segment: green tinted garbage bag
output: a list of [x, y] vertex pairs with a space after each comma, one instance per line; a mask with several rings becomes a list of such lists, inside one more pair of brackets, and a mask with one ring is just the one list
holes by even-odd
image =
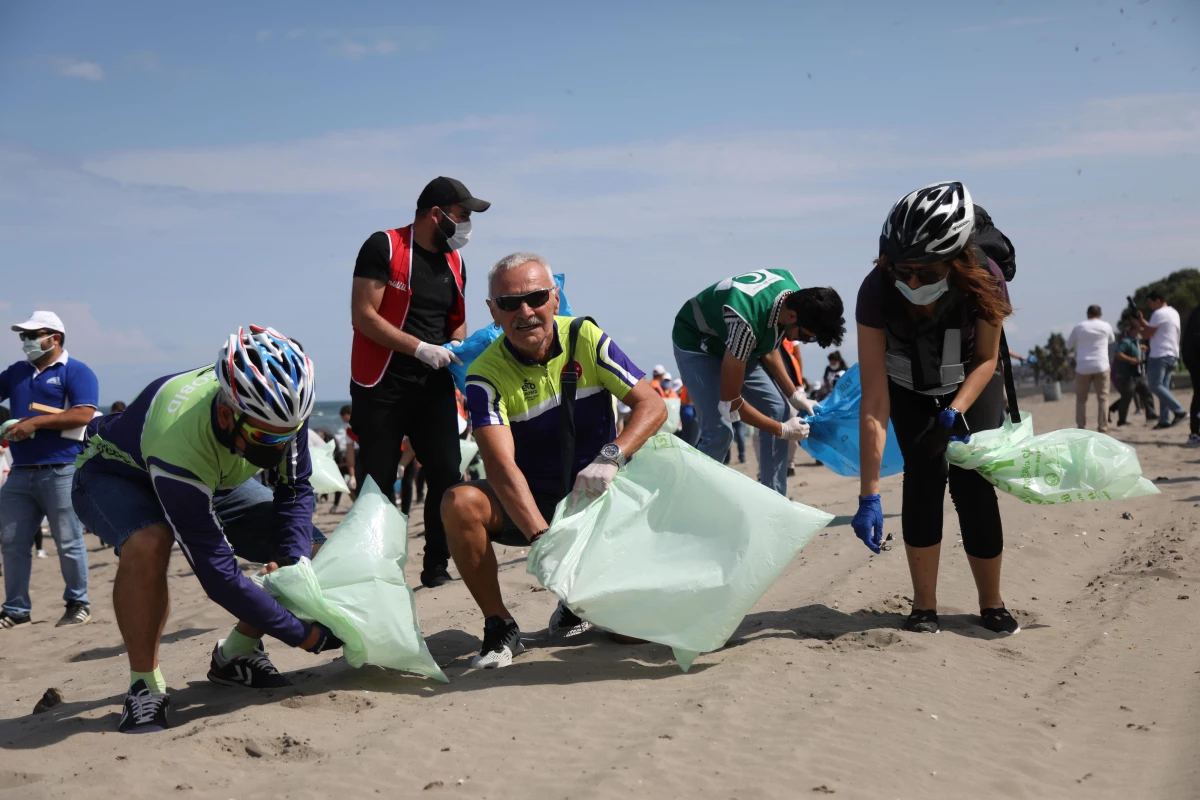
[[309, 448], [312, 470], [310, 483], [315, 493], [324, 494], [342, 492], [346, 493], [350, 491], [340, 470], [337, 466], [333, 456], [336, 445], [335, 441], [331, 440], [320, 446]]
[[413, 594], [405, 582], [404, 567], [407, 560], [406, 519], [368, 477], [355, 503], [310, 564], [307, 559], [262, 577], [262, 586], [302, 620], [322, 622], [344, 642], [343, 655], [354, 668], [369, 664], [416, 673], [443, 682], [449, 681], [433, 659], [420, 632]]
[[1000, 490], [1031, 504], [1050, 504], [1123, 499], [1160, 494], [1154, 483], [1143, 477], [1136, 451], [1133, 447], [1098, 432], [1074, 428], [1058, 430], [1034, 436], [1031, 414], [1022, 411], [1020, 423], [1015, 425], [1007, 418], [1001, 428], [972, 434], [968, 443], [952, 442], [947, 449], [947, 458], [950, 463], [965, 469], [974, 469]]
[[667, 419], [660, 428], [659, 432], [671, 434], [675, 433], [679, 428], [680, 423], [681, 401], [679, 398], [668, 398], [664, 400], [668, 413]]
[[479, 449], [477, 443], [472, 440], [469, 439], [465, 440], [460, 440], [460, 467], [459, 476], [466, 472], [468, 466], [478, 453]]
[[607, 493], [571, 513], [569, 496], [560, 503], [550, 530], [531, 548], [526, 569], [582, 618], [609, 631], [670, 646], [681, 668], [686, 671], [699, 653], [721, 648], [762, 594], [777, 579], [796, 553], [830, 522], [832, 515], [791, 501], [692, 448], [671, 434], [656, 434], [617, 475]]

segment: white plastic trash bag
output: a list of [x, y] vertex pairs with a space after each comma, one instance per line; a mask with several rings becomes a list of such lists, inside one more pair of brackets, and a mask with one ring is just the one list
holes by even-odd
[[1001, 428], [973, 433], [968, 443], [952, 442], [947, 449], [947, 460], [958, 467], [975, 470], [1000, 490], [1031, 504], [1052, 504], [1123, 499], [1159, 494], [1157, 487], [1143, 476], [1136, 450], [1131, 446], [1099, 432], [1075, 428], [1058, 430], [1034, 436], [1031, 414], [1022, 411], [1020, 424], [1015, 425], [1006, 417]]
[[463, 475], [466, 471], [471, 462], [479, 452], [477, 443], [469, 439], [464, 440], [460, 440], [460, 463], [459, 476]]
[[681, 405], [681, 400], [678, 398], [666, 398], [664, 401], [666, 405], [668, 414], [666, 420], [660, 428], [658, 432], [672, 434], [679, 430], [680, 425]]
[[583, 619], [612, 632], [668, 645], [685, 672], [699, 653], [721, 648], [745, 616], [802, 547], [832, 520], [832, 515], [790, 500], [704, 455], [670, 434], [658, 433], [619, 472], [606, 494], [569, 514], [570, 497], [560, 503], [550, 530], [531, 548], [526, 569]]
[[310, 482], [314, 492], [318, 494], [325, 494], [341, 492], [349, 494], [350, 490], [340, 470], [337, 466], [333, 456], [336, 445], [335, 441], [331, 440], [318, 446], [310, 446], [309, 450], [312, 467]]
[[296, 565], [283, 567], [260, 579], [264, 588], [301, 619], [321, 622], [344, 642], [343, 655], [353, 668], [369, 664], [416, 673], [443, 682], [449, 681], [430, 654], [419, 627], [413, 593], [405, 582], [404, 567], [407, 560], [407, 520], [368, 477], [355, 503], [310, 564], [306, 558]]

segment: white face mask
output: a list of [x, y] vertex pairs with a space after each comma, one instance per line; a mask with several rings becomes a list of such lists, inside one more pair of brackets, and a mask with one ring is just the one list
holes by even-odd
[[898, 280], [894, 281], [896, 287], [910, 303], [917, 305], [928, 305], [940, 298], [948, 289], [948, 278], [943, 278], [942, 280], [913, 289], [904, 282]]
[[45, 355], [53, 350], [53, 343], [51, 339], [49, 347], [43, 348], [42, 343], [51, 337], [44, 337], [43, 339], [27, 340], [22, 340], [22, 347], [27, 359], [31, 362], [35, 362]]

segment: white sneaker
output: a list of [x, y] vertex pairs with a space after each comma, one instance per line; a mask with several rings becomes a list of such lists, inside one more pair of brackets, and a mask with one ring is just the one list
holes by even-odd
[[490, 617], [485, 622], [483, 643], [479, 654], [472, 659], [470, 667], [474, 669], [490, 669], [510, 666], [514, 657], [524, 652], [524, 648], [520, 640], [520, 631], [516, 622], [512, 620], [505, 621], [499, 617]]
[[36, 551], [36, 557], [42, 559], [48, 558], [46, 552], [43, 548]]
[[580, 618], [560, 601], [550, 619], [548, 627], [548, 639], [570, 638], [586, 632], [591, 628], [591, 623]]

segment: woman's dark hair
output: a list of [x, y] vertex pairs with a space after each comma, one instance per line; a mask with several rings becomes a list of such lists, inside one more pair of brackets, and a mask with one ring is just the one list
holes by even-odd
[[841, 355], [840, 351], [836, 350], [828, 354], [828, 360], [836, 361], [839, 368], [844, 370], [848, 368], [846, 363]]
[[[979, 317], [991, 325], [998, 326], [1014, 312], [1011, 305], [1001, 290], [1001, 279], [996, 277], [986, 266], [986, 257], [977, 248], [969, 247], [949, 262], [949, 282], [972, 303]], [[887, 257], [881, 256], [873, 262], [888, 275], [893, 264]], [[947, 262], [939, 262], [929, 266], [935, 268]]]
[[787, 308], [796, 312], [798, 323], [814, 335], [818, 344], [823, 348], [841, 344], [845, 329], [844, 310], [842, 300], [836, 291], [829, 287], [811, 287], [794, 292], [786, 298], [785, 303]]
[[343, 405], [339, 412], [339, 416], [344, 415], [350, 415], [352, 412], [352, 407], [349, 405]]

